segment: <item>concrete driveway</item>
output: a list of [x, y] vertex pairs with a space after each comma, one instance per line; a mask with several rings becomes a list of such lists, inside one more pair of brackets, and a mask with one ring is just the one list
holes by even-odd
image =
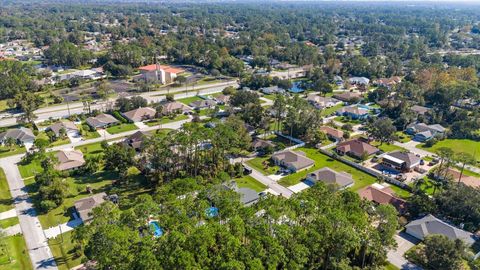
[[390, 250], [387, 255], [388, 261], [397, 267], [401, 269], [408, 270], [422, 270], [422, 268], [409, 262], [403, 255], [410, 249], [420, 242], [419, 240], [408, 234], [404, 232], [400, 232], [394, 236], [395, 240], [397, 243], [397, 248], [394, 250]]

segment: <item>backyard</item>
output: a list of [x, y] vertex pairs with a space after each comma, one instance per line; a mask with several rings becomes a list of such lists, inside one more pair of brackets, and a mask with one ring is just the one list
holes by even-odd
[[83, 256], [76, 253], [75, 245], [72, 240], [72, 231], [63, 234], [54, 239], [50, 239], [48, 242], [54, 258], [57, 264], [59, 270], [67, 270], [79, 265], [82, 263]]
[[135, 124], [131, 123], [123, 123], [121, 124], [112, 126], [107, 128], [106, 131], [111, 134], [116, 134], [133, 130], [137, 130], [137, 126]]
[[100, 137], [100, 134], [96, 131], [91, 131], [90, 127], [85, 123], [82, 123], [80, 127], [82, 136], [85, 140], [92, 139]]
[[270, 156], [265, 156], [267, 157], [257, 157], [253, 159], [247, 161], [246, 163], [251, 166], [255, 169], [261, 172], [265, 175], [269, 175], [274, 174], [281, 168], [275, 165], [274, 165], [272, 161], [270, 160]]
[[439, 141], [431, 147], [426, 147], [425, 144], [421, 144], [417, 145], [417, 148], [420, 148], [430, 152], [435, 153], [438, 149], [442, 147], [446, 147], [452, 149], [456, 153], [464, 152], [469, 153], [476, 156], [477, 161], [480, 161], [480, 141], [477, 141], [465, 139], [444, 139], [446, 140]]
[[321, 111], [321, 115], [323, 116], [327, 116], [331, 115], [331, 114], [336, 112], [336, 111], [344, 106], [343, 104], [344, 103], [333, 106], [329, 108], [326, 108]]
[[312, 172], [321, 168], [328, 167], [338, 172], [345, 172], [351, 174], [355, 182], [355, 183], [351, 188], [351, 190], [355, 191], [360, 189], [375, 182], [376, 180], [374, 177], [367, 174], [339, 161], [333, 159], [321, 153], [316, 149], [312, 148], [307, 148], [303, 147], [296, 150], [297, 151], [303, 151], [307, 156], [315, 161], [315, 164], [312, 168], [286, 176], [279, 181], [279, 185], [280, 184], [286, 187], [294, 185], [298, 183], [305, 178], [308, 173]]

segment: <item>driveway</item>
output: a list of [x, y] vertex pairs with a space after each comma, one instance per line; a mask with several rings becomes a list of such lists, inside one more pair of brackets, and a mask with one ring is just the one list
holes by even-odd
[[252, 170], [252, 173], [249, 175], [261, 183], [265, 185], [270, 189], [279, 194], [287, 198], [288, 198], [293, 194], [292, 190], [289, 189], [283, 186], [282, 186], [275, 181], [268, 177], [264, 175], [260, 172], [249, 166], [245, 163], [243, 163], [244, 166]]
[[397, 267], [401, 269], [410, 270], [422, 270], [422, 268], [409, 262], [404, 256], [407, 251], [419, 243], [419, 240], [415, 238], [404, 232], [400, 232], [394, 236], [395, 240], [397, 243], [397, 248], [394, 250], [390, 250], [387, 254], [388, 261]]

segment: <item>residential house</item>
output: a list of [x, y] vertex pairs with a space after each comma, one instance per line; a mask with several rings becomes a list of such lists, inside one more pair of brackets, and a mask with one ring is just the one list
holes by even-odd
[[73, 122], [69, 121], [62, 121], [54, 124], [46, 128], [47, 131], [52, 131], [55, 136], [57, 138], [61, 136], [61, 131], [64, 130], [66, 136], [76, 137], [80, 135], [79, 133], [80, 133], [79, 129]]
[[413, 236], [418, 239], [423, 240], [428, 236], [434, 234], [438, 234], [443, 235], [454, 241], [458, 239], [463, 241], [466, 245], [470, 246], [474, 244], [476, 240], [474, 235], [471, 233], [460, 229], [437, 218], [430, 214], [424, 217], [413, 221], [409, 223], [405, 226], [407, 233]]
[[370, 80], [368, 78], [364, 77], [353, 77], [349, 78], [349, 83], [352, 85], [356, 85], [367, 86], [370, 82]]
[[336, 111], [336, 114], [340, 116], [344, 116], [352, 119], [361, 120], [365, 120], [369, 117], [370, 113], [370, 110], [361, 107], [357, 105], [353, 105], [351, 106], [343, 107]]
[[257, 138], [252, 142], [252, 147], [255, 152], [259, 151], [263, 151], [263, 150], [268, 148], [271, 147], [272, 149], [275, 148], [276, 145], [272, 142], [268, 140], [265, 140]]
[[59, 163], [55, 166], [55, 169], [61, 171], [74, 170], [79, 168], [86, 164], [82, 152], [78, 150], [61, 150], [56, 153], [56, 157]]
[[284, 89], [280, 88], [277, 86], [272, 86], [268, 87], [265, 87], [260, 89], [261, 92], [268, 95], [271, 94], [276, 94], [278, 93], [283, 94], [287, 92]]
[[344, 189], [353, 186], [354, 182], [351, 174], [344, 172], [337, 172], [333, 170], [328, 167], [323, 168], [310, 173], [306, 175], [306, 180], [313, 183], [322, 182], [329, 185], [333, 184], [338, 186], [340, 189]]
[[377, 183], [368, 186], [358, 191], [358, 193], [362, 199], [367, 199], [365, 200], [371, 201], [377, 204], [390, 204], [395, 207], [400, 214], [404, 213], [406, 210], [406, 201], [402, 199], [395, 196], [394, 191], [390, 188]]
[[406, 172], [410, 171], [414, 169], [420, 165], [421, 158], [410, 152], [400, 151], [394, 151], [396, 152], [389, 153], [382, 156], [382, 165], [400, 172]]
[[360, 93], [354, 92], [341, 92], [343, 93], [335, 94], [334, 93], [333, 97], [341, 101], [349, 103], [354, 103], [359, 101], [362, 99], [362, 95]]
[[309, 94], [307, 97], [307, 101], [313, 106], [318, 109], [330, 108], [339, 104], [341, 104], [341, 101], [338, 100], [333, 98], [327, 97], [323, 97], [316, 94]]
[[417, 115], [424, 115], [432, 110], [430, 108], [418, 105], [414, 105], [409, 109]]
[[106, 193], [102, 192], [89, 197], [84, 198], [79, 200], [74, 203], [75, 210], [79, 218], [85, 223], [89, 222], [93, 218], [91, 214], [94, 208], [102, 204], [105, 200], [107, 196]]
[[122, 114], [125, 118], [132, 122], [141, 122], [147, 120], [154, 119], [156, 115], [156, 110], [150, 107], [141, 107], [136, 109], [126, 112]]
[[321, 129], [320, 130], [326, 134], [328, 138], [329, 138], [336, 141], [341, 141], [343, 140], [344, 132], [340, 130], [333, 128], [329, 126], [323, 126], [319, 128]]
[[184, 104], [180, 102], [174, 101], [166, 103], [165, 103], [161, 105], [161, 114], [164, 115], [176, 114], [183, 113], [189, 113], [193, 110], [191, 108]]
[[215, 97], [215, 102], [216, 100], [217, 104], [222, 105], [228, 104], [230, 100], [230, 96], [221, 94], [222, 95], [219, 95]]
[[148, 132], [144, 131], [138, 131], [128, 137], [123, 141], [123, 144], [131, 147], [137, 151], [141, 150], [144, 144], [146, 139], [152, 135]]
[[0, 144], [4, 144], [7, 139], [10, 138], [14, 139], [16, 143], [20, 145], [33, 144], [35, 137], [33, 133], [30, 129], [22, 127], [18, 128], [10, 129], [4, 132], [0, 133]]
[[336, 152], [341, 155], [347, 155], [360, 159], [364, 156], [369, 156], [376, 153], [380, 151], [379, 149], [367, 143], [357, 139], [352, 139], [354, 140], [351, 140], [339, 143], [336, 147]]
[[212, 108], [216, 106], [216, 102], [214, 100], [208, 99], [201, 99], [203, 100], [198, 100], [190, 103], [189, 106], [195, 109], [199, 109]]
[[307, 169], [314, 165], [315, 162], [311, 158], [306, 157], [305, 153], [301, 152], [297, 152], [290, 150], [287, 150], [275, 153], [274, 153], [271, 158], [276, 165], [284, 167], [288, 169], [293, 172], [297, 172], [302, 170]]
[[381, 78], [373, 81], [373, 84], [377, 86], [382, 86], [387, 88], [390, 89], [394, 86], [402, 81], [402, 78], [398, 76], [393, 76], [389, 78]]
[[100, 114], [94, 117], [90, 117], [86, 119], [86, 123], [93, 128], [105, 128], [112, 125], [119, 123], [119, 120], [112, 116], [107, 114]]
[[240, 193], [240, 200], [245, 206], [249, 206], [257, 202], [260, 198], [258, 192], [252, 189], [244, 187], [240, 188], [236, 188], [235, 190], [239, 195]]
[[173, 67], [166, 65], [154, 64], [150, 65], [139, 67], [141, 73], [144, 80], [148, 81], [152, 81], [159, 82], [162, 84], [168, 84], [173, 83], [179, 74], [185, 72], [185, 70], [178, 68]]
[[445, 135], [446, 129], [442, 126], [438, 124], [428, 125], [424, 123], [413, 123], [415, 124], [410, 124], [405, 131], [407, 134], [414, 135], [414, 140], [419, 141], [421, 142], [426, 141], [438, 135], [442, 136]]

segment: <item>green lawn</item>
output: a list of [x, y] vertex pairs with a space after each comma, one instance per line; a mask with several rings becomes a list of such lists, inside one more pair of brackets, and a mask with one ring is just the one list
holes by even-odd
[[5, 237], [4, 242], [7, 248], [6, 250], [0, 249], [0, 270], [15, 270], [19, 269], [26, 270], [33, 269], [31, 264], [26, 245], [23, 235], [17, 235], [13, 236]]
[[169, 123], [183, 120], [188, 119], [188, 116], [183, 114], [179, 114], [173, 118], [167, 117], [161, 117], [163, 118], [153, 120], [145, 123], [148, 126], [155, 126]]
[[85, 140], [92, 139], [100, 137], [100, 134], [96, 131], [91, 131], [89, 126], [85, 123], [80, 126], [82, 136]]
[[0, 228], [4, 229], [15, 225], [20, 223], [18, 217], [13, 217], [11, 218], [0, 220]]
[[321, 111], [321, 115], [323, 116], [327, 116], [335, 112], [339, 109], [343, 107], [344, 106], [343, 103], [329, 108], [326, 108]]
[[405, 150], [404, 148], [397, 146], [392, 143], [386, 143], [380, 144], [380, 142], [374, 141], [370, 144], [378, 148], [382, 151], [386, 153], [388, 152], [397, 151]]
[[362, 121], [358, 120], [354, 120], [347, 117], [342, 116], [338, 116], [334, 118], [334, 120], [342, 123], [347, 124], [347, 123], [349, 124], [356, 125], [362, 123]]
[[268, 187], [263, 184], [259, 182], [252, 177], [247, 175], [240, 178], [235, 179], [236, 182], [238, 187], [241, 188], [250, 188], [258, 192], [260, 192], [266, 189]]
[[[67, 137], [66, 137], [62, 139], [60, 138], [52, 142], [50, 142], [49, 147], [59, 146], [60, 145], [69, 144], [70, 142], [69, 138]], [[51, 140], [45, 132], [40, 132], [36, 137], [36, 139], [43, 139], [49, 141]]]
[[8, 211], [9, 210], [13, 208], [13, 202], [8, 184], [4, 171], [0, 167], [0, 212]]
[[25, 147], [16, 145], [17, 146], [12, 146], [11, 148], [3, 146], [0, 146], [0, 158], [1, 158], [14, 155], [21, 154], [25, 153], [26, 151]]
[[39, 219], [43, 228], [46, 229], [68, 221], [72, 218], [73, 206], [76, 201], [82, 198], [90, 196], [86, 191], [86, 187], [90, 186], [95, 194], [106, 190], [107, 185], [111, 184], [112, 180], [117, 180], [119, 176], [115, 173], [107, 172], [99, 172], [94, 174], [86, 176], [82, 176], [70, 177], [66, 179], [69, 183], [69, 196], [64, 201], [62, 205], [56, 208], [51, 210], [47, 213], [39, 214]]
[[411, 141], [411, 137], [407, 134], [401, 131], [397, 131], [395, 134], [397, 138], [398, 141], [402, 143], [405, 143]]
[[390, 184], [390, 188], [394, 191], [396, 195], [404, 199], [405, 199], [411, 196], [411, 193], [408, 191], [392, 184], [391, 186]]
[[203, 99], [197, 96], [194, 96], [192, 97], [183, 98], [176, 101], [186, 104], [187, 105], [188, 105], [192, 102], [200, 100], [201, 100]]
[[136, 130], [137, 128], [138, 127], [134, 125], [136, 124], [130, 123], [123, 123], [118, 125], [112, 126], [107, 128], [106, 131], [111, 134], [116, 134], [133, 130]]
[[394, 265], [390, 263], [388, 263], [384, 268], [384, 270], [400, 270], [400, 268], [399, 268]]
[[92, 155], [99, 155], [103, 153], [103, 149], [101, 145], [103, 143], [101, 142], [95, 142], [97, 143], [93, 143], [75, 147], [75, 149], [82, 151], [82, 152], [85, 156]]
[[48, 242], [54, 258], [57, 264], [58, 269], [63, 270], [67, 270], [79, 265], [82, 263], [82, 255], [77, 254], [75, 249], [75, 245], [72, 241], [72, 231], [65, 233], [58, 237], [54, 239], [50, 239]]
[[33, 161], [28, 164], [19, 164], [18, 167], [19, 170], [21, 175], [23, 179], [35, 176], [38, 173], [42, 172], [43, 170], [41, 167], [40, 161], [38, 159], [34, 159]]
[[446, 139], [436, 143], [433, 147], [427, 147], [423, 144], [417, 145], [417, 148], [420, 148], [430, 152], [435, 153], [436, 150], [441, 147], [446, 147], [452, 149], [455, 153], [464, 152], [469, 153], [473, 155], [476, 155], [477, 161], [480, 161], [480, 141], [476, 141], [465, 139]]
[[247, 160], [247, 164], [251, 166], [265, 175], [268, 175], [275, 174], [280, 168], [272, 163], [269, 156], [266, 157], [257, 157], [248, 161]]
[[351, 174], [355, 182], [351, 189], [351, 190], [355, 191], [360, 189], [375, 182], [376, 180], [374, 177], [367, 174], [339, 161], [333, 159], [321, 153], [316, 149], [312, 148], [307, 148], [303, 147], [296, 150], [305, 152], [307, 156], [315, 161], [315, 165], [311, 168], [300, 172], [289, 175], [283, 178], [279, 182], [280, 184], [286, 187], [296, 184], [303, 180], [308, 173], [312, 172], [321, 168], [328, 167], [336, 171], [342, 171]]

